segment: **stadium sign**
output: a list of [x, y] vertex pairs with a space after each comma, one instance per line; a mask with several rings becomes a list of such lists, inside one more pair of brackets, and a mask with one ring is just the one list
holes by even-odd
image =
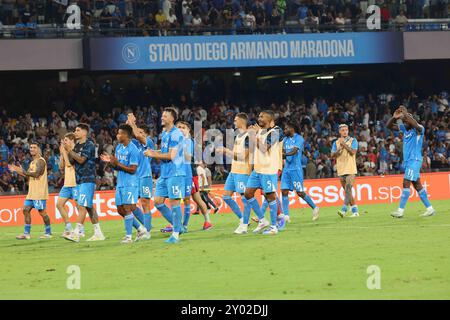
[[[387, 204], [398, 202], [402, 193], [402, 187], [403, 175], [390, 175], [388, 176], [357, 177], [352, 191], [358, 205]], [[319, 207], [327, 207], [341, 205], [344, 199], [344, 191], [341, 187], [339, 178], [321, 179], [305, 180], [305, 190]], [[20, 196], [0, 196], [0, 226], [22, 226], [24, 221], [22, 209], [26, 195]], [[421, 175], [421, 181], [429, 196], [430, 200], [438, 200], [447, 199], [450, 192], [450, 173], [445, 171], [440, 173], [425, 173]], [[101, 221], [110, 220], [123, 220], [117, 212], [117, 208], [115, 204], [115, 191], [97, 191], [94, 197], [93, 204]], [[219, 213], [229, 213], [232, 211], [223, 200], [224, 185], [214, 185], [210, 193], [219, 208]], [[47, 201], [47, 211], [52, 223], [63, 223], [62, 218], [56, 206], [58, 195], [52, 193]], [[289, 195], [291, 208], [301, 208], [307, 206], [303, 200], [292, 192]], [[75, 204], [67, 201], [66, 205], [70, 221], [75, 222], [78, 214]], [[418, 193], [411, 187], [410, 201], [420, 201]], [[154, 217], [161, 215], [154, 207], [152, 211]], [[241, 205], [241, 197], [235, 194], [234, 199]], [[191, 201], [191, 212], [195, 212], [195, 202]], [[39, 219], [35, 222], [41, 224], [43, 220]], [[260, 203], [263, 197], [259, 195]]]
[[90, 38], [86, 58], [90, 70], [140, 70], [168, 69], [212, 68], [311, 65], [390, 63], [402, 62], [404, 57], [402, 33], [393, 32], [383, 32], [381, 33], [335, 33], [313, 34], [259, 35], [209, 36], [145, 37], [121, 38]]

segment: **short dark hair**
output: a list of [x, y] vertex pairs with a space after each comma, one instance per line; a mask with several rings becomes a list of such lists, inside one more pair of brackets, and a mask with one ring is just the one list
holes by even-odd
[[300, 132], [299, 131], [298, 127], [294, 122], [290, 121], [288, 122], [287, 122], [285, 126], [288, 127], [289, 127], [293, 128], [296, 133]]
[[174, 122], [176, 122], [178, 118], [178, 113], [175, 108], [170, 107], [168, 107], [164, 109], [164, 112], [170, 112], [174, 119]]
[[66, 134], [65, 134], [64, 138], [65, 137], [73, 141], [77, 140], [75, 138], [75, 134], [71, 132], [70, 132]]
[[133, 131], [131, 126], [127, 124], [123, 124], [119, 126], [119, 130], [125, 131], [130, 138], [132, 137]]
[[42, 155], [42, 151], [41, 147], [39, 143], [35, 141], [33, 141], [29, 144], [30, 148], [33, 144], [34, 145], [38, 148], [40, 154]]
[[241, 113], [237, 113], [236, 116], [237, 117], [246, 121], [247, 123], [248, 121], [248, 115], [246, 113], [240, 112]]
[[79, 128], [88, 132], [89, 134], [90, 129], [89, 125], [85, 123], [80, 123], [75, 127], [78, 128]]
[[263, 113], [268, 114], [273, 120], [275, 117], [275, 113], [271, 110], [264, 110], [260, 112]]
[[148, 136], [150, 133], [150, 127], [148, 125], [144, 124], [142, 125], [140, 125], [139, 128], [142, 129]]

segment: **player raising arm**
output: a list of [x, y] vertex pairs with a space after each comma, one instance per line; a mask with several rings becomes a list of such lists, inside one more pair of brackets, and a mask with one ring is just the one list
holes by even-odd
[[137, 205], [133, 214], [145, 227], [148, 231], [142, 235], [138, 234], [136, 241], [145, 240], [149, 239], [152, 226], [151, 222], [152, 220], [150, 199], [152, 198], [153, 181], [151, 165], [151, 158], [146, 157], [144, 154], [145, 150], [150, 149], [154, 150], [155, 148], [153, 141], [149, 135], [150, 129], [145, 125], [137, 127], [136, 122], [136, 118], [131, 112], [128, 116], [127, 124], [131, 126], [134, 135], [137, 139], [132, 139], [132, 141], [140, 151], [140, 159], [137, 174], [139, 178], [139, 197], [144, 213]]
[[27, 240], [31, 238], [30, 231], [31, 233], [31, 209], [37, 209], [43, 220], [45, 225], [45, 234], [40, 237], [42, 239], [52, 238], [50, 219], [46, 212], [46, 201], [48, 197], [47, 163], [41, 154], [41, 149], [37, 143], [30, 143], [30, 154], [33, 160], [30, 164], [28, 171], [25, 171], [21, 166], [11, 165], [8, 166], [9, 170], [29, 179], [29, 187], [27, 196], [24, 204], [23, 211], [25, 223], [24, 226], [24, 233], [15, 238], [19, 240]]
[[421, 199], [427, 210], [421, 215], [424, 217], [432, 216], [436, 213], [428, 198], [426, 190], [423, 187], [420, 180], [420, 170], [423, 158], [422, 153], [422, 147], [425, 130], [423, 126], [419, 124], [407, 110], [404, 106], [400, 106], [394, 113], [393, 117], [389, 119], [386, 125], [390, 130], [400, 130], [403, 134], [403, 164], [404, 170], [403, 189], [400, 200], [399, 208], [395, 212], [391, 213], [391, 216], [397, 218], [402, 218], [404, 214], [404, 209], [411, 193], [410, 188], [411, 182], [417, 191]]

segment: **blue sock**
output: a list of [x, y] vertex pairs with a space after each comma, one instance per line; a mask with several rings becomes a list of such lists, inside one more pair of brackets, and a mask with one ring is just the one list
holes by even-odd
[[225, 202], [232, 210], [239, 219], [243, 218], [242, 217], [242, 213], [241, 210], [239, 206], [236, 202], [236, 201], [231, 198], [231, 196], [224, 196], [223, 199]]
[[428, 208], [432, 205], [431, 204], [428, 198], [427, 193], [425, 189], [421, 189], [419, 192], [419, 195], [421, 200], [427, 209]]
[[51, 234], [51, 225], [45, 225], [45, 234]]
[[355, 205], [351, 207], [352, 214], [353, 213], [358, 213], [358, 207]]
[[124, 223], [125, 227], [126, 235], [131, 237], [132, 233], [133, 224], [134, 216], [131, 214], [130, 214], [124, 217]]
[[152, 228], [152, 216], [151, 212], [148, 212], [143, 214], [144, 225], [149, 233]]
[[138, 221], [142, 224], [144, 224], [144, 218], [142, 210], [138, 207], [136, 207], [136, 208], [133, 212], [133, 214]]
[[25, 224], [24, 227], [24, 234], [30, 234], [31, 230], [31, 224]]
[[179, 205], [172, 207], [173, 217], [173, 231], [178, 233], [181, 231], [182, 219], [182, 215], [181, 206]]
[[264, 217], [264, 213], [259, 206], [259, 205], [258, 201], [254, 198], [253, 198], [249, 200], [248, 199], [248, 203], [252, 206], [251, 207], [254, 211], [259, 219], [263, 219]]
[[133, 217], [133, 224], [132, 224], [135, 229], [139, 229], [139, 228], [141, 225], [136, 218]]
[[80, 233], [84, 234], [85, 232], [85, 230], [84, 225], [81, 225], [79, 229], [80, 231]]
[[71, 231], [72, 229], [71, 223], [69, 222], [70, 223], [66, 223], [65, 227], [65, 231]]
[[289, 197], [287, 196], [282, 196], [282, 203], [283, 213], [288, 216], [289, 216]]
[[410, 194], [410, 189], [408, 188], [404, 188], [402, 194], [401, 193], [400, 204], [400, 209], [404, 209], [409, 198]]
[[261, 210], [263, 213], [264, 215], [266, 211], [269, 205], [269, 204], [266, 198], [264, 198], [262, 205]]
[[[244, 204], [243, 220], [243, 224], [248, 224], [249, 222], [251, 210], [252, 205], [248, 202], [250, 201], [244, 197], [243, 196]], [[255, 198], [251, 199], [250, 200], [255, 200], [253, 199]]]
[[277, 222], [277, 217], [278, 205], [276, 200], [273, 201], [269, 203], [270, 212], [270, 216], [271, 224], [272, 226], [276, 226]]
[[190, 214], [191, 209], [190, 208], [190, 204], [184, 206], [183, 222], [183, 226], [186, 227], [188, 226], [189, 221], [191, 213]]
[[161, 213], [166, 220], [171, 224], [173, 224], [172, 219], [173, 221], [172, 216], [173, 216], [171, 210], [164, 204], [159, 204], [161, 205], [156, 205], [156, 207]]
[[347, 212], [347, 206], [345, 203], [342, 207], [341, 211], [346, 212]]
[[310, 195], [305, 195], [305, 197], [303, 198], [308, 205], [313, 209], [317, 208], [316, 207], [316, 206], [313, 201], [309, 196]]

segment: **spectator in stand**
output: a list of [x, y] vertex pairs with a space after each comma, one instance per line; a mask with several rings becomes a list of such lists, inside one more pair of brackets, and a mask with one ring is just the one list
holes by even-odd
[[408, 18], [406, 16], [404, 11], [402, 9], [396, 17], [394, 21], [396, 25], [402, 26], [408, 23]]
[[197, 14], [194, 18], [193, 16], [192, 22], [192, 26], [194, 27], [198, 27], [202, 26], [202, 20], [199, 14]]
[[[402, 149], [401, 133], [388, 131], [384, 124], [399, 103], [403, 103], [415, 117], [419, 117], [425, 128], [425, 135], [423, 149], [426, 156], [426, 167], [432, 170], [450, 167], [450, 142], [448, 96], [446, 92], [421, 96], [415, 93], [400, 94], [384, 93], [377, 95], [356, 95], [342, 101], [326, 97], [318, 97], [297, 101], [289, 99], [282, 104], [264, 104], [264, 97], [250, 105], [246, 105], [247, 101], [232, 104], [226, 101], [217, 101], [209, 103], [201, 103], [202, 95], [211, 94], [212, 88], [221, 87], [211, 79], [205, 76], [199, 78], [193, 83], [195, 103], [190, 100], [188, 91], [175, 94], [170, 86], [163, 90], [155, 90], [155, 94], [170, 92], [173, 96], [172, 100], [179, 110], [181, 118], [187, 121], [202, 120], [204, 130], [214, 128], [224, 132], [232, 127], [232, 119], [237, 112], [248, 112], [250, 123], [254, 123], [259, 112], [264, 109], [271, 109], [275, 111], [277, 125], [282, 126], [288, 119], [296, 122], [305, 140], [305, 146], [303, 166], [307, 177], [333, 177], [335, 164], [330, 157], [330, 148], [337, 135], [337, 128], [340, 122], [348, 123], [353, 136], [357, 137], [360, 144], [358, 165], [363, 175], [400, 173]], [[126, 120], [126, 115], [130, 110], [139, 116], [140, 124], [146, 124], [152, 128], [152, 137], [157, 144], [160, 138], [161, 128], [160, 120], [162, 103], [170, 100], [163, 96], [161, 103], [153, 104], [146, 98], [143, 103], [139, 97], [144, 97], [149, 89], [145, 84], [138, 88], [118, 80], [104, 81], [93, 81], [91, 100], [85, 101], [100, 101], [114, 96], [114, 101], [121, 101], [119, 106], [110, 107], [110, 101], [106, 100], [107, 112], [97, 112], [94, 105], [89, 112], [67, 110], [63, 114], [49, 111], [45, 115], [29, 114], [14, 116], [5, 111], [12, 109], [2, 105], [0, 116], [0, 178], [3, 188], [9, 190], [24, 190], [25, 182], [19, 177], [7, 171], [7, 162], [19, 163], [26, 169], [30, 162], [28, 151], [30, 141], [38, 141], [42, 148], [53, 177], [53, 186], [55, 190], [59, 185], [58, 174], [54, 164], [58, 162], [58, 144], [61, 137], [68, 131], [72, 131], [79, 122], [88, 122], [92, 129], [90, 137], [96, 146], [97, 155], [105, 152], [112, 154], [117, 143], [115, 139], [118, 125]], [[113, 176], [98, 162], [97, 183], [101, 188], [110, 188]], [[80, 101], [85, 98], [79, 94], [80, 90], [74, 87], [73, 96], [69, 94], [63, 98], [62, 105], [81, 105]], [[229, 163], [222, 166], [211, 167], [214, 180], [224, 177], [229, 169]], [[151, 162], [155, 178], [159, 175], [159, 162]], [[59, 97], [49, 98], [48, 104], [53, 106]], [[204, 148], [214, 151], [214, 144], [205, 144]], [[57, 92], [59, 88], [52, 88], [52, 92]], [[173, 97], [180, 97], [179, 102]]]
[[281, 26], [281, 19], [282, 19], [280, 14], [277, 8], [275, 6], [272, 10], [272, 12], [270, 18], [270, 25], [277, 30], [277, 28]]
[[3, 138], [0, 138], [0, 161], [5, 161], [6, 163], [9, 159], [9, 149], [5, 142]]
[[318, 17], [314, 16], [312, 10], [309, 10], [308, 13], [306, 20], [306, 25], [308, 28], [310, 32], [314, 33], [318, 31], [319, 19]]
[[132, 13], [130, 13], [125, 19], [124, 23], [125, 27], [125, 28], [129, 29], [133, 29], [137, 28], [137, 24], [135, 19]]
[[391, 14], [387, 5], [385, 3], [383, 4], [382, 4], [380, 9], [381, 21], [383, 28], [387, 28], [387, 26], [390, 22], [391, 18]]
[[179, 26], [179, 24], [177, 18], [173, 9], [170, 9], [169, 14], [169, 16], [167, 18], [168, 27], [172, 29], [178, 28]]
[[[120, 16], [121, 23], [127, 28], [131, 28], [132, 21], [144, 28], [138, 34], [149, 34], [148, 26], [137, 22], [151, 14], [155, 17], [161, 9], [168, 22], [171, 8], [173, 9], [179, 23], [185, 27], [183, 18], [190, 8], [192, 17], [200, 15], [203, 26], [224, 27], [230, 28], [241, 20], [246, 28], [245, 15], [239, 19], [235, 15], [240, 12], [253, 12], [256, 22], [252, 32], [261, 32], [261, 27], [264, 22], [269, 26], [282, 26], [291, 19], [297, 20], [303, 31], [309, 10], [313, 11], [310, 17], [317, 17], [324, 31], [333, 31], [336, 18], [340, 31], [351, 23], [360, 22], [364, 25], [364, 13], [369, 5], [368, 1], [332, 0], [257, 0], [242, 1], [232, 0], [216, 0], [212, 1], [204, 0], [183, 0], [177, 1], [167, 0], [155, 1], [133, 0], [96, 1], [78, 0], [77, 4], [81, 7], [82, 23], [87, 32], [98, 27], [103, 28], [116, 27], [117, 21], [115, 17]], [[28, 28], [36, 29], [35, 23], [55, 23], [62, 26], [67, 16], [65, 12], [66, 7], [53, 1], [2, 0], [3, 13], [0, 21], [5, 25], [15, 25], [21, 19], [23, 24], [31, 23]], [[399, 18], [398, 24], [406, 23], [406, 11], [410, 19], [425, 17], [430, 18], [446, 18], [448, 14], [448, 0], [429, 0], [424, 2], [408, 0], [400, 1], [389, 0], [374, 3], [381, 6], [382, 21], [385, 26], [394, 16]], [[173, 28], [179, 27], [171, 23], [166, 27]], [[364, 27], [354, 27], [353, 30], [364, 30]], [[33, 36], [36, 32], [29, 32], [26, 36]], [[340, 13], [345, 22], [343, 28]], [[404, 16], [395, 14], [404, 11]], [[272, 13], [276, 9], [275, 19]], [[313, 33], [316, 28], [310, 28]], [[113, 17], [107, 16], [107, 12]]]
[[185, 26], [189, 27], [192, 26], [193, 22], [193, 18], [191, 9], [188, 8], [183, 16], [183, 21]]
[[163, 0], [162, 3], [162, 11], [166, 18], [167, 21], [170, 15], [170, 12], [172, 8], [172, 4], [170, 0]]
[[122, 14], [119, 8], [120, 7], [115, 7], [115, 10], [112, 12], [111, 17], [111, 27], [117, 29], [121, 27], [123, 21], [122, 16]]
[[161, 9], [160, 9], [156, 15], [155, 18], [157, 27], [161, 30], [159, 30], [159, 35], [166, 35], [167, 31], [166, 29], [167, 25], [167, 20], [166, 16]]
[[335, 19], [335, 24], [338, 32], [344, 32], [345, 30], [345, 26], [346, 22], [344, 16], [342, 12], [339, 12], [337, 17]]
[[100, 15], [100, 27], [103, 28], [109, 28], [113, 25], [111, 25], [112, 18], [113, 20], [111, 13], [107, 7], [106, 8], [105, 6]]
[[249, 11], [245, 16], [244, 21], [244, 26], [250, 30], [252, 32], [253, 32], [256, 26], [256, 18], [254, 14], [253, 15], [253, 11]]
[[302, 31], [304, 31], [304, 28], [306, 24], [306, 20], [308, 16], [308, 11], [309, 11], [306, 1], [302, 1], [302, 2], [299, 7], [297, 13], [298, 18]]
[[326, 15], [322, 20], [321, 25], [322, 23], [325, 27], [322, 29], [326, 32], [333, 32], [336, 30], [335, 27], [335, 20], [332, 12], [330, 11], [329, 10], [326, 14]]

